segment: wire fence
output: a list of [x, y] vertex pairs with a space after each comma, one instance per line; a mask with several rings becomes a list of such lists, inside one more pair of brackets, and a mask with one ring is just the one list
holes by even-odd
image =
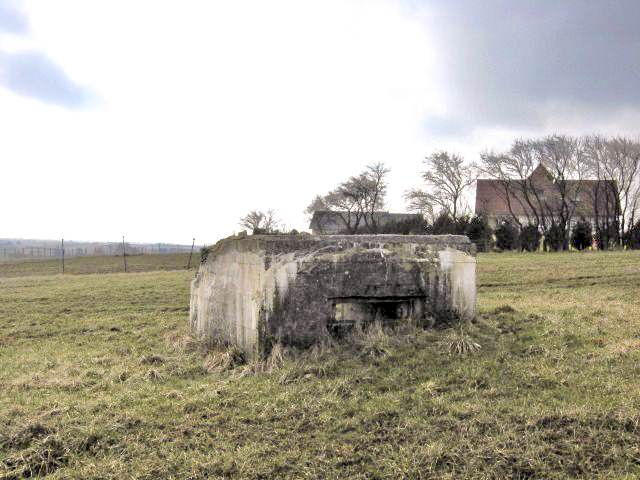
[[158, 270], [172, 270], [196, 267], [199, 263], [201, 245], [195, 245], [195, 238], [191, 245], [169, 244], [165, 243], [147, 244], [121, 242], [89, 242], [67, 241], [54, 242], [0, 239], [0, 277], [30, 275], [46, 275], [60, 273], [94, 273], [139, 272]]
[[96, 255], [65, 258], [47, 258], [34, 261], [20, 261], [0, 263], [0, 277], [12, 277], [41, 275], [117, 273], [121, 272], [134, 273], [167, 270], [182, 270], [187, 269], [194, 270], [198, 268], [200, 261], [200, 251], [192, 253], [154, 254], [115, 256], [100, 256]]
[[[105, 243], [91, 243], [67, 242], [67, 244], [54, 245], [50, 244], [40, 245], [14, 245], [0, 244], [0, 262], [5, 264], [19, 262], [31, 262], [44, 260], [93, 256], [120, 256], [124, 254], [129, 255], [190, 253], [193, 245], [164, 244], [131, 244], [119, 242]], [[201, 246], [194, 246], [194, 251], [199, 251]]]

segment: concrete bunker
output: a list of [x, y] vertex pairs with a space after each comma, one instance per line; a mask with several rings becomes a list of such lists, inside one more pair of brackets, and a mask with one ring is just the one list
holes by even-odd
[[476, 302], [475, 267], [475, 246], [464, 236], [341, 235], [321, 236], [301, 234], [297, 235], [258, 235], [225, 239], [209, 249], [191, 286], [190, 333], [195, 337], [236, 344], [250, 356], [255, 357], [267, 354], [274, 342], [302, 346], [312, 345], [328, 333], [336, 334], [377, 321], [389, 325], [397, 325], [404, 322], [427, 327], [459, 317], [467, 320], [474, 317]]

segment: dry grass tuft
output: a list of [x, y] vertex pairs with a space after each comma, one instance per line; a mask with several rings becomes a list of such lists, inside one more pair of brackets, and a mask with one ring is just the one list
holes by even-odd
[[367, 358], [378, 359], [388, 357], [393, 351], [393, 340], [391, 335], [385, 330], [380, 322], [374, 322], [363, 330], [355, 329], [350, 334], [352, 343], [357, 347], [360, 357]]
[[541, 345], [531, 345], [526, 349], [525, 353], [529, 356], [543, 356], [545, 357], [549, 355], [549, 351], [545, 346]]
[[269, 356], [266, 361], [266, 371], [269, 373], [276, 371], [282, 368], [286, 361], [287, 352], [285, 348], [279, 341], [272, 348]]
[[319, 342], [315, 343], [308, 352], [308, 358], [312, 361], [316, 362], [327, 355], [335, 351], [339, 344], [336, 340], [335, 337], [326, 332], [322, 337]]
[[151, 381], [155, 382], [163, 380], [163, 376], [158, 370], [154, 369], [150, 369], [147, 373], [147, 378]]
[[464, 333], [458, 333], [455, 338], [447, 343], [447, 347], [448, 351], [452, 354], [461, 355], [473, 353], [478, 351], [482, 348], [480, 344], [477, 343], [466, 334]]
[[147, 365], [157, 365], [165, 363], [166, 359], [162, 356], [157, 354], [151, 354], [147, 355], [143, 355], [140, 360], [142, 364]]
[[231, 378], [242, 378], [247, 376], [265, 373], [266, 369], [266, 363], [262, 361], [255, 360], [248, 363], [244, 365], [239, 368], [234, 369], [231, 374]]
[[196, 339], [189, 335], [178, 334], [174, 332], [169, 334], [165, 337], [166, 342], [174, 352], [178, 352], [182, 353], [187, 352], [193, 352], [198, 350], [202, 348], [202, 342]]
[[232, 370], [235, 368], [246, 364], [246, 355], [237, 346], [232, 345], [227, 347], [225, 351], [220, 352], [220, 351], [209, 353], [205, 358], [203, 364], [204, 369], [209, 373], [220, 373]]
[[293, 355], [290, 350], [278, 342], [273, 346], [269, 355], [266, 360], [254, 360], [245, 364], [240, 368], [235, 369], [231, 375], [232, 378], [241, 378], [247, 376], [265, 373], [270, 374], [284, 368], [287, 363], [289, 358], [294, 356]]

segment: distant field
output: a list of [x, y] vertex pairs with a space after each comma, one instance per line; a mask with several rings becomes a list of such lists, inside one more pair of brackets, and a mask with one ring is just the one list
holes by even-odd
[[467, 332], [483, 347], [479, 352], [461, 356], [448, 353], [448, 342], [457, 337], [454, 331], [371, 332], [302, 352], [286, 351], [265, 363], [243, 364], [233, 350], [209, 348], [186, 338], [190, 282], [195, 272], [183, 270], [104, 275], [78, 275], [0, 278], [0, 479], [45, 475], [52, 479], [129, 478], [392, 478], [637, 478], [640, 474], [640, 252], [619, 253], [487, 254], [478, 255], [478, 320]]
[[[179, 254], [151, 254], [127, 256], [127, 272], [143, 272], [159, 270], [174, 270], [188, 267], [189, 253], [181, 253]], [[85, 257], [75, 257], [64, 259], [65, 274], [113, 273], [124, 271], [123, 256], [87, 256]], [[12, 277], [36, 275], [49, 275], [62, 273], [62, 259], [42, 259], [4, 264], [0, 263], [0, 277]], [[190, 265], [193, 270], [199, 265], [200, 259], [199, 252], [194, 252]]]

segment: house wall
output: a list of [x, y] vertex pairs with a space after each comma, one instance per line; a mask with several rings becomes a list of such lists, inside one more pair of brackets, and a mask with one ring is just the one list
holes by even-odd
[[[522, 192], [520, 182], [514, 180], [510, 181], [510, 193], [509, 197], [511, 210], [508, 205], [503, 183], [497, 180], [478, 179], [477, 183], [475, 211], [486, 215], [493, 229], [503, 217], [511, 219], [515, 214], [524, 225], [528, 224], [527, 214], [534, 216]], [[567, 180], [567, 193], [575, 204], [575, 210], [573, 217], [577, 221], [583, 218], [595, 225], [596, 206], [601, 215], [606, 211], [613, 214], [617, 203], [617, 191], [615, 182], [600, 182], [593, 180]], [[562, 205], [560, 193], [551, 176], [545, 168], [539, 165], [529, 177], [530, 187], [535, 187], [539, 197], [546, 205], [544, 209], [540, 204], [536, 209], [543, 210], [548, 217], [548, 208], [552, 211], [559, 212]], [[531, 196], [531, 201], [537, 204], [537, 200]]]
[[316, 224], [315, 228], [312, 228], [312, 234], [317, 235], [333, 235], [339, 233], [346, 228], [342, 222], [338, 223], [335, 219], [330, 218], [319, 224]]

